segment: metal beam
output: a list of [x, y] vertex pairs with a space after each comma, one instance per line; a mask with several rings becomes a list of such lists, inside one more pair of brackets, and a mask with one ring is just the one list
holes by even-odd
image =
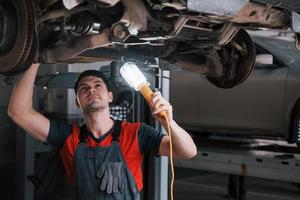
[[300, 183], [300, 154], [291, 153], [285, 152], [275, 152], [263, 150], [253, 150], [232, 148], [208, 147], [201, 147], [201, 145], [198, 149], [198, 155], [191, 160], [176, 160], [175, 165], [179, 167], [184, 167], [194, 169], [224, 173], [229, 174], [242, 175], [275, 180], [291, 182]]

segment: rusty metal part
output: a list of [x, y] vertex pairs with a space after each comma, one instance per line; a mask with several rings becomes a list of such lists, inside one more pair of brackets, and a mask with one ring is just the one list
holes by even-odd
[[220, 59], [216, 51], [214, 50], [209, 52], [208, 52], [204, 60], [204, 56], [203, 55], [201, 60], [200, 56], [195, 52], [196, 53], [185, 54], [177, 53], [170, 56], [165, 59], [166, 58], [161, 58], [161, 59], [173, 64], [179, 66], [179, 67], [191, 72], [203, 74], [213, 74], [216, 76], [221, 76], [223, 71], [222, 70], [223, 67]]
[[[256, 51], [255, 53], [255, 48], [251, 38], [247, 32], [243, 29], [239, 29], [238, 33], [234, 37], [226, 46], [222, 47], [224, 52], [230, 59], [230, 61], [226, 63], [223, 63], [223, 69], [224, 73], [220, 76], [207, 76], [208, 80], [213, 84], [221, 88], [231, 88], [235, 86], [240, 84], [245, 81], [252, 71], [254, 66]], [[223, 62], [228, 59], [222, 58]]]
[[108, 46], [113, 44], [110, 40], [109, 38], [110, 34], [110, 29], [105, 29], [99, 34], [93, 34], [80, 37], [73, 38], [63, 45], [61, 45], [55, 48], [48, 49], [44, 52], [40, 52], [40, 59], [45, 62], [48, 63], [53, 63], [57, 61], [59, 62], [60, 61], [70, 59], [74, 57], [84, 51], [96, 48]]
[[[165, 35], [146, 36], [146, 35], [138, 37], [141, 40], [151, 41], [158, 40], [166, 40], [174, 38], [184, 29], [191, 29], [192, 31], [207, 32], [213, 32], [214, 30], [208, 24], [212, 23], [215, 24], [225, 24], [224, 20], [210, 18], [202, 15], [197, 16], [193, 15], [180, 15], [177, 19], [172, 30]], [[120, 41], [120, 39], [127, 38], [126, 29], [129, 25], [127, 24], [128, 20], [125, 20], [128, 15], [133, 9], [131, 8], [126, 10], [121, 20], [112, 26], [112, 34], [114, 36], [113, 41]], [[236, 29], [226, 29], [222, 36], [223, 40], [220, 40], [220, 45], [225, 44], [234, 34]], [[142, 17], [147, 21], [146, 17], [151, 20], [152, 18], [144, 11]], [[127, 3], [129, 6], [129, 2], [127, 0], [123, 0], [122, 3]], [[133, 34], [128, 27], [129, 34]], [[226, 36], [225, 33], [229, 33]], [[228, 38], [228, 40], [224, 40], [224, 39]], [[142, 13], [140, 11], [139, 15]], [[138, 2], [140, 1], [134, 0]], [[135, 18], [138, 16], [137, 14]], [[133, 16], [135, 15], [130, 15]]]
[[184, 54], [186, 55], [178, 54], [172, 55], [172, 56], [166, 59], [162, 58], [161, 59], [167, 61], [171, 63], [179, 66], [184, 69], [192, 72], [204, 74], [209, 74], [214, 72], [211, 71], [219, 72], [218, 68], [219, 69], [222, 68], [222, 65], [218, 57], [219, 56], [215, 57], [215, 52], [210, 52], [212, 53], [206, 56], [206, 60], [205, 62], [201, 61], [200, 60], [198, 55], [193, 53], [194, 54]]
[[[212, 28], [208, 28], [201, 25], [203, 24], [207, 24], [207, 22], [205, 22], [202, 18], [201, 20], [201, 16], [197, 17], [187, 17], [188, 20], [186, 22], [183, 26], [183, 28], [187, 28], [196, 30], [209, 32], [213, 31]], [[197, 23], [194, 25], [190, 25], [188, 24], [193, 22]]]
[[235, 41], [233, 39], [231, 42], [230, 40], [230, 45], [234, 47], [240, 54], [242, 56], [247, 55], [248, 51], [247, 49], [243, 47]]
[[289, 14], [275, 8], [268, 7], [264, 5], [251, 2], [248, 2], [237, 14], [233, 16], [233, 18], [229, 21], [242, 24], [253, 24], [264, 27], [276, 28], [280, 28], [285, 27], [289, 24], [290, 24], [290, 18]]
[[102, 58], [96, 57], [91, 57], [76, 55], [78, 56], [76, 56], [72, 58], [67, 58], [61, 61], [64, 63], [91, 63], [98, 62], [111, 61], [112, 59], [113, 58], [108, 58], [100, 57]]
[[214, 15], [197, 15], [199, 16], [191, 15], [180, 15], [186, 17], [195, 21], [201, 22], [204, 23], [221, 24], [225, 23], [227, 19], [228, 18], [219, 18], [215, 17], [214, 19]]
[[[202, 32], [206, 32], [209, 33], [215, 31], [212, 27], [207, 27], [204, 25], [213, 24], [222, 25], [223, 23], [223, 27], [221, 31], [218, 31], [222, 33], [218, 42], [218, 45], [225, 45], [234, 35], [238, 30], [238, 28], [236, 28], [231, 24], [233, 23], [227, 23], [224, 19], [220, 20], [221, 19], [215, 19], [205, 16], [200, 15], [198, 16], [181, 15], [177, 20], [174, 25], [174, 29], [163, 38], [166, 39], [170, 39], [175, 37], [181, 32], [183, 28], [194, 30]], [[193, 25], [189, 25], [190, 23], [195, 24]]]
[[121, 1], [124, 6], [124, 13], [120, 21], [116, 23], [111, 27], [113, 27], [117, 26], [119, 24], [124, 25], [127, 29], [129, 33], [133, 35], [137, 35], [139, 31], [146, 31], [147, 29], [147, 18], [149, 15], [147, 10], [143, 1], [139, 0], [121, 0]]
[[79, 12], [88, 11], [94, 9], [94, 6], [92, 5], [85, 5], [87, 6], [83, 6], [77, 7], [71, 10], [63, 9], [56, 10], [49, 12], [48, 12], [42, 16], [38, 19], [37, 20], [37, 24], [39, 24], [43, 22], [51, 19], [55, 19], [63, 17], [66, 17]]
[[[145, 40], [149, 41], [154, 40], [166, 40], [174, 38], [181, 32], [183, 28], [200, 31], [211, 32], [214, 30], [210, 28], [201, 27], [201, 22], [207, 23], [208, 22], [200, 18], [193, 16], [186, 16], [182, 15], [184, 16], [179, 16], [175, 23], [174, 24], [174, 28], [168, 33], [164, 36], [145, 37], [140, 37], [141, 40]], [[193, 21], [198, 22], [197, 25], [189, 25], [188, 23]], [[220, 23], [220, 21], [217, 22]]]
[[174, 27], [167, 35], [163, 36], [156, 36], [150, 37], [152, 36], [144, 37], [140, 37], [141, 40], [145, 40], [149, 41], [156, 40], [165, 40], [173, 38], [177, 36], [184, 27], [187, 22], [189, 19], [186, 17], [182, 16], [178, 18], [174, 25]]
[[223, 46], [227, 44], [228, 42], [232, 40], [232, 39], [239, 30], [239, 28], [235, 26], [234, 27], [232, 23], [227, 23], [223, 25], [225, 26], [224, 27], [223, 29], [220, 38], [219, 36], [219, 41], [217, 43], [218, 45]]
[[204, 28], [196, 26], [188, 25], [186, 24], [182, 27], [186, 28], [193, 29], [197, 30], [202, 31], [212, 32], [214, 30], [210, 28]]
[[193, 10], [202, 13], [207, 13], [211, 18], [231, 20], [229, 21], [242, 24], [255, 24], [259, 26], [265, 27], [276, 28], [286, 27], [290, 21], [289, 14], [279, 9], [271, 7], [270, 6], [253, 2], [249, 2], [248, 0], [242, 0], [238, 1], [234, 0], [226, 0], [222, 1], [216, 0], [205, 0], [201, 1], [195, 0], [188, 0], [187, 5], [188, 10]]
[[208, 66], [204, 64], [200, 65], [187, 59], [183, 60], [180, 59], [175, 62], [177, 63], [170, 63], [176, 66], [180, 66], [179, 67], [184, 69], [188, 71], [194, 72], [195, 73], [206, 74], [211, 72], [211, 70]]
[[[34, 5], [32, 0], [13, 0], [9, 1], [4, 2], [9, 4], [14, 8], [16, 14], [17, 28], [16, 26], [17, 31], [16, 36], [11, 48], [7, 51], [1, 53], [0, 58], [1, 67], [0, 69], [0, 73], [4, 74], [5, 73], [9, 73], [18, 70], [18, 68], [24, 64], [30, 55], [34, 39], [35, 19]], [[0, 3], [4, 3], [2, 0]], [[5, 33], [9, 35], [9, 32]]]
[[184, 16], [180, 17], [179, 17], [176, 22], [174, 26], [174, 30], [170, 33], [168, 34], [167, 38], [171, 38], [174, 37], [180, 33], [180, 32], [186, 25], [189, 20], [189, 18], [187, 17], [182, 17]]
[[120, 23], [116, 23], [118, 24], [113, 24], [111, 29], [112, 34], [111, 36], [113, 41], [120, 41], [120, 42], [125, 40], [130, 34], [128, 30], [127, 29], [124, 24]]

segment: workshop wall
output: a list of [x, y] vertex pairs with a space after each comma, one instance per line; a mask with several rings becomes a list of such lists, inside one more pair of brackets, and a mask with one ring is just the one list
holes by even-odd
[[[14, 157], [15, 151], [15, 142], [16, 136], [15, 132], [16, 126], [10, 119], [7, 114], [7, 108], [9, 101], [10, 95], [12, 91], [13, 87], [2, 84], [0, 84], [0, 123], [0, 162], [4, 162], [8, 159], [13, 159], [10, 157]], [[3, 79], [1, 75], [0, 80], [1, 83]]]

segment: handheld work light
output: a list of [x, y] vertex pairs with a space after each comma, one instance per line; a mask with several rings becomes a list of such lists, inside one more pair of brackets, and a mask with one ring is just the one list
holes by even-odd
[[[120, 68], [120, 72], [122, 76], [129, 85], [137, 91], [139, 91], [150, 104], [151, 104], [151, 98], [152, 100], [153, 91], [149, 88], [150, 84], [147, 80], [145, 76], [143, 74], [139, 69], [135, 63], [131, 62], [127, 62]], [[166, 112], [164, 111], [162, 112], [160, 112], [159, 115], [164, 116], [166, 116]]]
[[[121, 65], [120, 71], [121, 75], [129, 85], [137, 91], [141, 91], [140, 92], [149, 103], [152, 104], [151, 101], [153, 93], [153, 91], [149, 88], [150, 84], [142, 73], [137, 66], [137, 65], [131, 62], [126, 62], [122, 67]], [[170, 155], [171, 176], [171, 179], [170, 199], [173, 200], [173, 196], [174, 194], [173, 190], [174, 180], [174, 174], [173, 157], [172, 140], [170, 126], [168, 120], [166, 111], [163, 111], [158, 114], [162, 117], [164, 117], [167, 122], [167, 131], [169, 136], [170, 142], [169, 141]]]

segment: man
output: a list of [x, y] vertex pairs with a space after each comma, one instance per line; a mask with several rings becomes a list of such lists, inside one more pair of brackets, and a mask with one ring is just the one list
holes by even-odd
[[[50, 144], [60, 149], [60, 154], [64, 164], [68, 178], [75, 188], [76, 199], [84, 200], [89, 199], [97, 200], [101, 199], [139, 199], [140, 193], [143, 187], [141, 165], [145, 153], [153, 152], [167, 156], [169, 155], [169, 136], [163, 135], [151, 127], [141, 123], [132, 123], [115, 121], [110, 118], [109, 111], [109, 104], [113, 99], [113, 95], [110, 91], [106, 78], [100, 72], [93, 70], [89, 70], [82, 73], [78, 78], [74, 87], [76, 95], [75, 103], [82, 111], [86, 125], [79, 127], [75, 124], [69, 125], [52, 120], [50, 120], [39, 113], [32, 107], [32, 97], [35, 77], [37, 73], [39, 65], [34, 63], [20, 78], [16, 84], [9, 103], [8, 112], [9, 116], [21, 127], [29, 134], [40, 141]], [[175, 157], [184, 158], [188, 159], [196, 155], [196, 147], [190, 135], [180, 127], [176, 123], [173, 119], [172, 112], [172, 106], [163, 98], [159, 92], [155, 92], [150, 105], [155, 118], [167, 129], [166, 121], [158, 115], [159, 112], [166, 111], [171, 130], [173, 142], [173, 152]]]

